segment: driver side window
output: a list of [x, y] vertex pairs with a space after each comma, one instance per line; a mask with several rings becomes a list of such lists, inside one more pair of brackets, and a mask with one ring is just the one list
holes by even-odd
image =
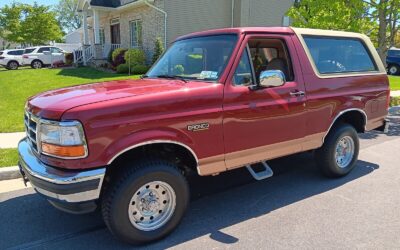
[[244, 50], [240, 61], [235, 72], [233, 79], [233, 84], [236, 86], [249, 86], [254, 84], [252, 71], [252, 67], [250, 61], [250, 59], [248, 53], [248, 49]]

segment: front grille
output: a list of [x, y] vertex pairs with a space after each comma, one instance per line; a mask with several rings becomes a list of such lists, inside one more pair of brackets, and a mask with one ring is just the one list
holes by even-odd
[[24, 117], [26, 133], [27, 135], [28, 141], [30, 145], [35, 152], [38, 152], [38, 146], [37, 144], [38, 140], [37, 138], [38, 118], [34, 116], [30, 113], [26, 112]]

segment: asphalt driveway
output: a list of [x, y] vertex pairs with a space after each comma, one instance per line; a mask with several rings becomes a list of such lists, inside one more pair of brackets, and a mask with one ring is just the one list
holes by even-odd
[[[276, 173], [272, 178], [257, 182], [244, 170], [237, 170], [215, 177], [204, 177], [193, 180], [192, 189], [194, 193], [190, 209], [181, 225], [172, 235], [161, 241], [144, 247], [154, 249], [174, 248], [181, 249], [209, 249], [214, 248], [261, 249], [336, 249], [340, 248], [385, 249], [400, 249], [400, 113], [391, 117], [392, 124], [390, 134], [370, 133], [361, 136], [362, 149], [356, 169], [349, 175], [340, 179], [326, 179], [319, 174], [312, 160], [312, 155], [307, 153], [276, 160], [269, 162]], [[53, 208], [30, 188], [17, 191], [0, 194], [0, 249], [8, 248], [17, 249], [123, 249], [132, 247], [119, 242], [112, 237], [103, 223], [99, 213], [79, 216], [66, 214]]]

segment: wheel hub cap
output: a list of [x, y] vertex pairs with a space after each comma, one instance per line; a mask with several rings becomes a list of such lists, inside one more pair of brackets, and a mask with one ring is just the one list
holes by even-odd
[[132, 225], [142, 231], [150, 231], [158, 229], [168, 222], [174, 213], [176, 204], [176, 196], [174, 191], [170, 185], [164, 182], [158, 181], [150, 182], [144, 185], [137, 190], [131, 199], [128, 210], [129, 218]]
[[353, 139], [349, 136], [344, 136], [346, 137], [341, 138], [337, 144], [336, 146], [335, 159], [337, 164], [340, 168], [344, 168], [348, 166], [351, 162], [353, 158], [354, 154], [354, 143]]

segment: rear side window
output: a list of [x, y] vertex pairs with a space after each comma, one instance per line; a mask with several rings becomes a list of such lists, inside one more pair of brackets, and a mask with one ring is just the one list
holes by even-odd
[[42, 53], [47, 51], [50, 52], [50, 48], [48, 47], [43, 47], [39, 49], [38, 52], [38, 53]]
[[15, 51], [9, 51], [8, 54], [11, 55], [22, 55], [24, 51], [22, 50], [17, 50]]
[[358, 39], [348, 38], [335, 38], [327, 37], [305, 36], [304, 39], [314, 62], [320, 74], [348, 73], [355, 72], [362, 72], [377, 71], [377, 68], [370, 54], [362, 41]]
[[30, 49], [25, 49], [23, 53], [24, 54], [30, 54], [31, 53], [36, 49], [34, 48]]
[[393, 57], [400, 57], [400, 50], [389, 50], [388, 52], [388, 56]]

